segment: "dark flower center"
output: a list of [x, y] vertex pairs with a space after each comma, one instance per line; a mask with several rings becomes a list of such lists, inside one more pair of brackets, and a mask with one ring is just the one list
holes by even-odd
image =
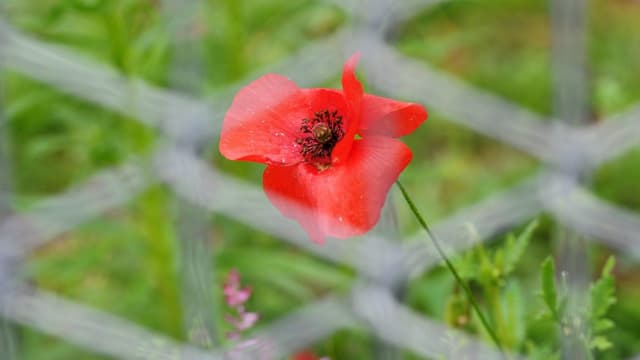
[[303, 119], [301, 125], [300, 130], [301, 136], [295, 140], [301, 147], [301, 153], [307, 162], [314, 164], [320, 170], [326, 170], [331, 163], [331, 152], [335, 146], [344, 136], [342, 116], [336, 111], [324, 110], [315, 113], [313, 119]]
[[323, 124], [317, 124], [312, 128], [312, 132], [314, 137], [317, 141], [321, 143], [325, 143], [331, 140], [332, 136], [332, 134], [331, 130], [327, 125]]

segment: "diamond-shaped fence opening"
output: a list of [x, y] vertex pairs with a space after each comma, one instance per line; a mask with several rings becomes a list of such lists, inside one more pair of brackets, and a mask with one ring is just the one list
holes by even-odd
[[[220, 213], [268, 233], [323, 258], [352, 266], [362, 277], [348, 297], [332, 297], [310, 304], [267, 326], [258, 336], [259, 342], [241, 351], [242, 358], [258, 359], [267, 354], [280, 358], [311, 344], [344, 327], [366, 328], [382, 341], [427, 357], [496, 359], [500, 357], [489, 345], [421, 316], [395, 300], [393, 290], [398, 283], [435, 265], [438, 261], [429, 245], [421, 241], [395, 242], [373, 234], [357, 241], [333, 242], [321, 247], [311, 244], [298, 226], [280, 216], [271, 206], [260, 189], [224, 174], [199, 158], [200, 147], [216, 137], [223, 114], [237, 86], [232, 86], [218, 97], [206, 101], [189, 96], [189, 84], [174, 80], [172, 90], [160, 89], [83, 58], [63, 48], [36, 40], [0, 21], [0, 66], [33, 78], [75, 96], [131, 117], [162, 132], [166, 140], [149, 156], [142, 156], [92, 176], [87, 182], [38, 203], [27, 212], [13, 213], [0, 207], [0, 310], [5, 319], [64, 339], [92, 351], [123, 359], [223, 359], [224, 349], [207, 350], [216, 336], [211, 315], [213, 276], [204, 234], [207, 225], [202, 216], [208, 212]], [[388, 95], [420, 102], [465, 127], [524, 151], [547, 165], [544, 170], [517, 185], [463, 210], [435, 225], [434, 232], [447, 241], [447, 252], [460, 251], [544, 212], [549, 212], [568, 228], [634, 257], [640, 255], [640, 216], [596, 198], [581, 183], [584, 174], [640, 143], [640, 107], [595, 125], [579, 125], [584, 112], [584, 3], [578, 0], [552, 0], [556, 102], [556, 121], [550, 121], [513, 103], [473, 87], [430, 66], [402, 56], [385, 40], [387, 32], [396, 24], [441, 0], [332, 1], [350, 14], [353, 21], [333, 35], [317, 41], [268, 70], [285, 74], [304, 87], [330, 79], [354, 48], [363, 51], [361, 63], [371, 87]], [[180, 199], [180, 257], [187, 268], [182, 269], [185, 332], [190, 343], [182, 344], [121, 319], [29, 286], [14, 277], [20, 263], [31, 251], [80, 224], [124, 204], [154, 183], [166, 183]], [[171, 27], [179, 53], [176, 66], [199, 74], [197, 51], [178, 35], [188, 24], [197, 2], [166, 1], [162, 2], [166, 10], [180, 15]], [[13, 359], [12, 340], [4, 322], [0, 321], [0, 350], [5, 358]], [[478, 236], [468, 239], [463, 223], [474, 223]], [[0, 186], [0, 201], [7, 190]]]

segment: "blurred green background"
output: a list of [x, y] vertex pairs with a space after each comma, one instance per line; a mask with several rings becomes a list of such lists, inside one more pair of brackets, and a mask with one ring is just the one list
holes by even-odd
[[[176, 259], [175, 197], [165, 186], [157, 185], [132, 200], [128, 206], [116, 209], [65, 234], [36, 252], [25, 267], [24, 275], [39, 287], [127, 319], [177, 339], [184, 339]], [[394, 29], [395, 45], [400, 52], [435, 66], [477, 86], [547, 116], [552, 109], [551, 88], [549, 3], [539, 0], [453, 0], [426, 10]], [[4, 70], [2, 74], [3, 112], [7, 118], [16, 208], [27, 209], [39, 200], [85, 180], [96, 171], [121, 163], [135, 154], [146, 154], [160, 139], [156, 132], [130, 119], [65, 94], [22, 75]], [[81, 55], [158, 86], [169, 87], [173, 53], [167, 18], [158, 0], [4, 0], [4, 19], [33, 37], [66, 47]], [[277, 62], [354, 21], [338, 7], [319, 1], [275, 0], [204, 0], [194, 34], [201, 48], [203, 78], [198, 93], [206, 98]], [[414, 149], [414, 160], [402, 177], [422, 212], [432, 223], [462, 208], [510, 186], [538, 171], [540, 164], [526, 155], [447, 121], [433, 111], [427, 123], [404, 140]], [[326, 294], [347, 292], [356, 277], [350, 269], [315, 258], [268, 235], [219, 215], [210, 215], [210, 238], [218, 284], [230, 268], [236, 268], [255, 291], [248, 307], [262, 315], [260, 326]], [[640, 2], [632, 0], [594, 0], [590, 2], [589, 35], [591, 112], [596, 120], [625, 109], [640, 99]], [[618, 301], [610, 313], [617, 325], [609, 337], [614, 346], [601, 357], [615, 360], [640, 352], [640, 266], [620, 253], [615, 271]], [[636, 149], [604, 165], [594, 176], [591, 186], [600, 197], [640, 212], [640, 150]], [[522, 301], [529, 333], [537, 334], [535, 319], [541, 301], [534, 295], [539, 283], [538, 266], [553, 249], [554, 220], [545, 216], [513, 278], [523, 289]], [[445, 319], [445, 301], [451, 294], [453, 282], [449, 274], [440, 268], [409, 282], [406, 300], [411, 307], [437, 319]], [[18, 328], [21, 358], [32, 360], [106, 359], [28, 328]], [[316, 352], [334, 359], [373, 359], [374, 337], [360, 330], [344, 330], [317, 344]], [[234, 175], [259, 185], [263, 166], [225, 161], [217, 153], [217, 140], [211, 138], [208, 161]], [[589, 250], [589, 262], [596, 273], [610, 250], [594, 244]], [[399, 206], [402, 229], [409, 235], [419, 228], [404, 206]], [[211, 305], [219, 320], [224, 310], [220, 303]], [[322, 86], [338, 87], [339, 68], [333, 82]], [[501, 238], [490, 246], [501, 246]]]

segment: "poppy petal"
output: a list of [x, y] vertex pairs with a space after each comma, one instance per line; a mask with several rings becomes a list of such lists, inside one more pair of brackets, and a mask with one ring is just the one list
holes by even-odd
[[368, 94], [364, 94], [362, 101], [362, 118], [360, 126], [359, 134], [363, 136], [378, 135], [397, 137], [403, 136], [412, 132], [427, 119], [428, 115], [426, 110], [422, 105], [414, 103], [403, 102]]
[[360, 82], [357, 78], [355, 74], [355, 69], [360, 57], [360, 53], [354, 53], [346, 62], [343, 67], [342, 82], [343, 91], [349, 103], [353, 105], [354, 109], [359, 109], [359, 106], [354, 105], [360, 105], [361, 99], [363, 95], [363, 88]]
[[337, 166], [326, 170], [335, 172], [317, 177], [320, 181], [316, 185], [316, 193], [319, 213], [325, 215], [320, 217], [321, 227], [327, 235], [339, 238], [346, 238], [356, 235], [361, 235], [372, 229], [378, 221], [389, 190], [393, 184], [412, 159], [412, 152], [405, 144], [398, 140], [387, 137], [372, 136], [354, 142], [353, 147], [348, 160], [344, 166]]
[[345, 126], [345, 135], [342, 141], [337, 144], [332, 153], [332, 161], [337, 164], [345, 160], [348, 156], [356, 134], [360, 126], [361, 110], [361, 106], [363, 94], [363, 88], [355, 74], [355, 69], [361, 53], [356, 53], [348, 59], [343, 68], [342, 81], [343, 93], [349, 108], [349, 112]]
[[304, 160], [300, 152], [300, 145], [296, 143], [301, 120], [308, 116], [309, 110], [304, 92], [300, 90], [294, 82], [283, 76], [275, 74], [268, 74], [261, 77], [239, 91], [224, 118], [219, 147], [221, 153], [227, 158], [233, 160], [242, 160], [285, 165], [294, 164]]
[[310, 165], [304, 164], [299, 164], [292, 166], [286, 166], [268, 165], [263, 174], [263, 188], [268, 198], [275, 207], [286, 217], [296, 220], [304, 229], [313, 241], [320, 244], [324, 244], [324, 237], [318, 222], [315, 196], [313, 193], [313, 187], [312, 183], [314, 175]]
[[343, 94], [339, 90], [322, 88], [315, 88], [311, 89], [303, 89], [301, 90], [306, 99], [306, 102], [309, 110], [307, 117], [312, 118], [315, 112], [328, 110], [329, 111], [336, 111], [343, 116], [344, 121], [349, 121], [345, 118], [349, 110]]
[[389, 137], [371, 136], [354, 142], [349, 158], [343, 163], [320, 172], [313, 166], [306, 164], [288, 167], [268, 166], [263, 177], [264, 189], [271, 202], [280, 210], [283, 215], [299, 222], [314, 241], [322, 243], [325, 236], [346, 238], [366, 233], [377, 223], [389, 189], [412, 158], [411, 150], [400, 141]]
[[297, 353], [293, 356], [292, 360], [318, 360], [318, 358], [312, 353], [308, 351], [305, 351]]

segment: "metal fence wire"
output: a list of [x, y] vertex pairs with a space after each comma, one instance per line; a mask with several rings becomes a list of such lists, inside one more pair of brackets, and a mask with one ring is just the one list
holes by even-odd
[[[321, 247], [310, 243], [303, 232], [276, 212], [258, 187], [231, 178], [201, 159], [202, 145], [216, 140], [224, 112], [239, 86], [232, 86], [215, 98], [203, 100], [188, 94], [195, 84], [179, 79], [199, 79], [198, 50], [179, 36], [197, 10], [197, 1], [166, 0], [161, 3], [167, 11], [180, 14], [170, 28], [179, 55], [173, 67], [194, 72], [172, 76], [171, 89], [158, 88], [77, 55], [66, 49], [31, 38], [0, 19], [0, 67], [25, 75], [64, 92], [128, 116], [160, 131], [165, 139], [151, 156], [139, 157], [94, 175], [85, 183], [43, 200], [27, 212], [17, 213], [7, 207], [6, 162], [0, 148], [0, 315], [0, 351], [2, 359], [17, 359], [10, 323], [17, 323], [60, 338], [94, 352], [121, 359], [224, 359], [224, 349], [210, 348], [216, 333], [211, 318], [213, 275], [204, 241], [207, 213], [219, 213], [273, 235], [314, 255], [355, 268], [362, 277], [348, 296], [335, 296], [312, 303], [269, 325], [257, 335], [260, 342], [239, 352], [243, 359], [258, 359], [266, 353], [280, 359], [345, 327], [365, 327], [383, 343], [426, 357], [493, 359], [500, 357], [491, 346], [422, 316], [395, 300], [393, 289], [410, 276], [424, 272], [439, 262], [425, 241], [397, 242], [374, 234], [357, 241], [333, 242]], [[424, 63], [402, 56], [387, 40], [388, 31], [414, 14], [445, 0], [327, 0], [344, 9], [353, 20], [335, 34], [311, 44], [266, 71], [283, 73], [305, 87], [331, 79], [354, 48], [363, 51], [361, 63], [370, 87], [383, 94], [419, 102], [459, 124], [532, 155], [545, 165], [539, 173], [507, 190], [460, 211], [434, 226], [434, 232], [446, 241], [450, 255], [516, 226], [544, 211], [551, 214], [575, 235], [581, 234], [635, 258], [640, 256], [640, 216], [594, 196], [584, 185], [585, 178], [601, 164], [640, 144], [640, 105], [596, 124], [585, 124], [585, 96], [584, 0], [551, 0], [555, 102], [554, 119], [547, 119], [511, 102], [471, 86]], [[168, 185], [181, 200], [179, 212], [189, 214], [179, 219], [182, 264], [190, 264], [182, 277], [185, 332], [188, 343], [180, 343], [119, 318], [33, 287], [15, 277], [22, 261], [33, 250], [82, 223], [118, 207], [156, 182]], [[467, 222], [475, 225], [478, 236], [469, 239], [463, 226]]]

